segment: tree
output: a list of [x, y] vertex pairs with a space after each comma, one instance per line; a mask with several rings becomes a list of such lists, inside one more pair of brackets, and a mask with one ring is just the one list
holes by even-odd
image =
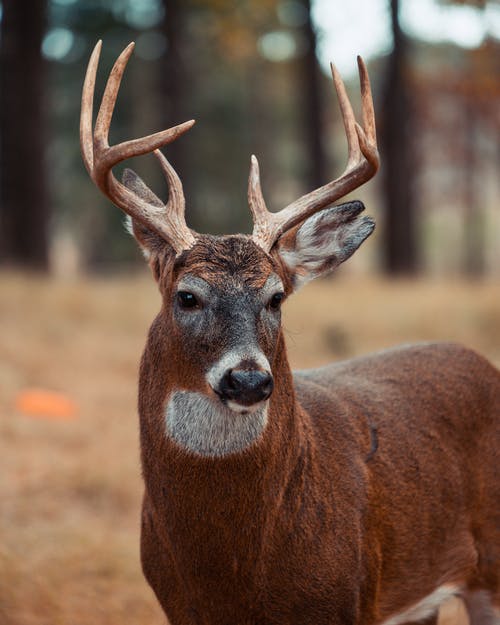
[[[159, 81], [159, 90], [161, 101], [167, 104], [164, 109], [161, 127], [167, 127], [183, 122], [186, 116], [186, 109], [184, 105], [186, 100], [186, 92], [189, 82], [188, 72], [182, 51], [183, 41], [185, 37], [185, 17], [186, 9], [181, 0], [162, 0], [164, 11], [164, 18], [159, 26], [167, 41], [167, 53], [158, 61]], [[168, 148], [169, 160], [182, 177], [184, 186], [189, 189], [190, 185], [189, 174], [191, 173], [186, 161], [186, 147], [185, 139], [175, 142]]]
[[0, 57], [1, 68], [0, 101], [0, 170], [3, 174], [0, 186], [0, 260], [6, 264], [38, 270], [48, 270], [48, 235], [47, 230], [48, 212], [47, 181], [45, 167], [45, 122], [44, 99], [45, 64], [41, 56], [41, 45], [46, 23], [46, 0], [32, 0], [29, 4], [15, 0], [4, 0], [1, 30]]
[[411, 97], [406, 76], [408, 42], [399, 24], [399, 0], [390, 1], [394, 46], [393, 51], [389, 58], [382, 105], [381, 144], [383, 155], [382, 161], [383, 165], [382, 176], [386, 202], [385, 241], [384, 248], [384, 267], [387, 272], [393, 274], [414, 274], [418, 267], [417, 243], [415, 217], [415, 198], [413, 190], [413, 181], [415, 177], [415, 163]]
[[307, 45], [307, 49], [300, 63], [301, 73], [300, 85], [304, 100], [304, 124], [306, 128], [309, 166], [306, 175], [307, 188], [312, 189], [317, 188], [326, 183], [326, 160], [322, 140], [323, 121], [322, 116], [323, 109], [322, 100], [321, 77], [316, 54], [317, 38], [311, 15], [311, 0], [302, 0], [307, 16], [303, 27], [303, 31]]

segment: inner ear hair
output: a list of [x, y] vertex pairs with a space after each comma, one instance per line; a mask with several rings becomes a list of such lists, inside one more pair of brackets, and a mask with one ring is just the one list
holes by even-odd
[[[156, 279], [156, 273], [153, 266], [154, 257], [156, 256], [167, 247], [170, 248], [168, 242], [155, 232], [151, 230], [140, 221], [129, 216], [127, 216], [125, 224], [128, 232], [135, 238], [141, 249], [145, 258], [150, 262], [153, 273]], [[126, 168], [123, 172], [122, 177], [122, 181], [125, 186], [143, 200], [154, 206], [163, 207], [164, 204], [156, 195], [132, 169]]]
[[[316, 222], [315, 227], [315, 234], [319, 237], [321, 237], [323, 229], [326, 236], [332, 231], [344, 224], [351, 222], [357, 218], [359, 214], [365, 210], [364, 204], [358, 200], [352, 201], [327, 207], [311, 216], [307, 217], [292, 228], [285, 232], [276, 242], [275, 247], [287, 250], [293, 249], [296, 244], [296, 239], [298, 231], [309, 221], [312, 223]], [[326, 223], [322, 225], [320, 223], [322, 214], [325, 214], [328, 210], [331, 214], [332, 209], [335, 209], [332, 218]]]
[[276, 250], [291, 277], [295, 289], [312, 279], [329, 272], [349, 258], [360, 245], [373, 231], [375, 225], [373, 220], [369, 217], [360, 215], [365, 206], [359, 201], [353, 201], [323, 209], [307, 218], [280, 237], [277, 243]]
[[122, 175], [122, 183], [130, 190], [143, 200], [154, 206], [162, 207], [165, 205], [148, 186], [144, 182], [136, 172], [129, 168], [125, 168]]

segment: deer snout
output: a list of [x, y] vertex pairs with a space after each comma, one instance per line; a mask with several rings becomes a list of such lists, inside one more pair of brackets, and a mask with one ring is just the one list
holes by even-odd
[[257, 369], [241, 369], [235, 368], [226, 370], [219, 384], [218, 392], [222, 399], [245, 406], [250, 406], [268, 399], [273, 391], [274, 385], [273, 378], [271, 373]]

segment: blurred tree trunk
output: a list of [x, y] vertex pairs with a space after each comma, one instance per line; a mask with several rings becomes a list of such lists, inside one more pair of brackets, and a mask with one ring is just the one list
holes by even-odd
[[316, 54], [317, 44], [317, 38], [311, 15], [311, 0], [301, 0], [307, 12], [307, 19], [303, 27], [303, 32], [307, 45], [306, 53], [300, 63], [300, 73], [299, 88], [303, 98], [303, 110], [304, 114], [303, 123], [305, 128], [308, 153], [308, 166], [306, 176], [306, 181], [308, 190], [320, 187], [327, 182], [326, 161], [322, 138], [323, 107], [322, 102], [321, 76]]
[[477, 133], [477, 122], [472, 101], [465, 99], [464, 148], [464, 233], [463, 239], [464, 249], [463, 269], [465, 274], [471, 277], [477, 277], [483, 275], [486, 267], [485, 252], [486, 247], [484, 223], [484, 216], [480, 208], [480, 202], [479, 191], [476, 179], [478, 164], [476, 139]]
[[405, 76], [408, 42], [400, 27], [399, 18], [399, 0], [390, 0], [394, 48], [389, 60], [382, 104], [381, 142], [382, 158], [382, 174], [386, 208], [384, 256], [384, 269], [391, 274], [414, 274], [418, 268], [417, 239], [416, 234], [414, 181], [416, 174], [416, 160], [414, 150], [415, 130], [413, 122], [411, 96]]
[[[187, 89], [189, 84], [188, 69], [184, 60], [183, 49], [183, 42], [185, 34], [185, 23], [186, 3], [181, 0], [162, 0], [165, 12], [160, 28], [167, 40], [167, 50], [158, 63], [159, 73], [159, 91], [161, 99], [163, 115], [162, 126], [166, 128], [179, 124], [189, 119], [188, 109], [186, 105]], [[187, 136], [183, 136], [168, 146], [166, 152], [168, 158], [182, 180], [186, 197], [189, 198], [191, 172], [187, 156], [186, 145]], [[189, 220], [192, 226], [196, 229], [196, 218], [192, 214], [190, 202], [187, 202], [187, 209], [191, 214]]]
[[45, 64], [41, 56], [41, 46], [46, 24], [46, 0], [33, 0], [28, 3], [17, 0], [4, 0], [1, 29], [0, 58], [1, 73], [0, 95], [0, 260], [5, 264], [39, 270], [48, 270], [48, 237], [47, 233], [48, 211], [47, 185], [45, 163], [45, 117], [43, 92], [45, 85]]

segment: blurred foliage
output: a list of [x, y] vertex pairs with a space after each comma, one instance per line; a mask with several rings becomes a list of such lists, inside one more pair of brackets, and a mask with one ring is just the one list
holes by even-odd
[[[139, 136], [194, 118], [198, 121], [191, 131], [165, 150], [185, 184], [188, 224], [202, 232], [248, 232], [251, 224], [245, 193], [251, 153], [259, 157], [264, 192], [270, 208], [275, 211], [308, 190], [308, 169], [312, 158], [311, 143], [303, 120], [309, 94], [302, 65], [310, 44], [306, 35], [307, 2], [299, 0], [49, 0], [49, 23], [42, 49], [49, 66], [47, 90], [49, 118], [48, 168], [51, 182], [53, 259], [58, 271], [76, 264], [95, 269], [128, 267], [140, 259], [132, 240], [122, 232], [123, 217], [91, 184], [82, 164], [78, 142], [79, 102], [85, 68], [95, 42], [102, 37], [104, 43], [96, 87], [96, 108], [108, 74], [119, 53], [133, 39], [137, 45], [125, 75], [111, 127], [111, 143]], [[404, 71], [411, 92], [416, 126], [411, 138], [417, 154], [413, 173], [417, 203], [417, 237], [422, 259], [421, 270], [457, 271], [467, 263], [466, 256], [482, 254], [481, 271], [490, 271], [500, 265], [500, 253], [495, 239], [498, 235], [498, 151], [499, 41], [489, 38], [477, 49], [460, 48], [452, 44], [428, 44], [412, 38]], [[320, 74], [319, 95], [328, 104], [319, 124], [328, 177], [341, 171], [345, 157], [345, 141], [329, 76]], [[131, 165], [165, 199], [168, 193], [153, 157], [132, 160]], [[384, 232], [384, 199], [379, 178], [356, 194], [367, 200], [379, 223], [378, 233]], [[369, 63], [376, 102], [378, 106], [388, 59], [379, 56]], [[358, 111], [358, 84], [346, 85]], [[167, 61], [174, 53], [179, 76], [175, 77]], [[467, 4], [483, 8], [486, 2], [470, 0]], [[380, 109], [378, 117], [379, 134], [384, 132]], [[316, 25], [320, 40], [323, 35], [321, 25]], [[368, 262], [378, 265], [371, 255]]]
[[447, 4], [464, 5], [476, 7], [482, 9], [484, 9], [488, 3], [488, 0], [439, 0], [440, 3]]

